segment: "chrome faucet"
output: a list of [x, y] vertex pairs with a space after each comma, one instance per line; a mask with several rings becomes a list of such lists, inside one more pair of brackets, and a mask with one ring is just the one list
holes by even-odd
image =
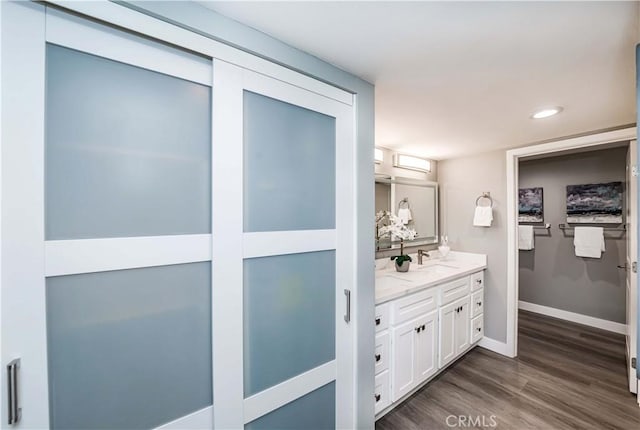
[[430, 257], [428, 252], [424, 250], [420, 249], [417, 252], [418, 260], [418, 264], [421, 265], [423, 264], [423, 256], [425, 256], [428, 258]]

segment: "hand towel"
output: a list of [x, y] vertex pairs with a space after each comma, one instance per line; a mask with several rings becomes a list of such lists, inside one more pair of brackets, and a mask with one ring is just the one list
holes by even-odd
[[604, 230], [602, 227], [575, 227], [574, 232], [574, 239], [575, 253], [577, 257], [597, 258], [601, 258], [601, 253], [605, 251]]
[[407, 225], [412, 219], [412, 217], [411, 212], [409, 208], [400, 208], [398, 211], [398, 217], [402, 222], [403, 224]]
[[518, 225], [518, 250], [534, 250], [534, 230], [532, 225]]
[[476, 206], [475, 211], [473, 223], [474, 226], [486, 227], [490, 227], [492, 223], [493, 217], [492, 212], [492, 208], [489, 206]]

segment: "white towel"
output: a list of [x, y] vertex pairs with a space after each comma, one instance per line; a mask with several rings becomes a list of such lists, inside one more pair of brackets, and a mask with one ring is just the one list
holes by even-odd
[[534, 250], [534, 230], [532, 225], [518, 225], [518, 250]]
[[402, 223], [406, 225], [407, 224], [412, 220], [412, 217], [411, 212], [409, 208], [400, 208], [398, 211], [398, 217], [402, 222]]
[[491, 206], [476, 206], [474, 215], [473, 224], [475, 226], [486, 227], [490, 227], [492, 223], [493, 217], [492, 210]]
[[575, 253], [577, 257], [597, 258], [601, 258], [601, 253], [605, 251], [604, 230], [602, 227], [575, 227], [574, 232], [574, 239]]

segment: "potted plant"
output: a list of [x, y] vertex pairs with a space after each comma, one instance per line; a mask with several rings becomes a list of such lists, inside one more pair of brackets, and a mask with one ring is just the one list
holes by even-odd
[[[376, 225], [379, 233], [379, 237], [390, 236], [391, 238], [396, 237], [400, 239], [400, 255], [391, 256], [391, 260], [395, 260], [395, 266], [397, 271], [402, 272], [408, 272], [412, 260], [410, 256], [404, 253], [404, 240], [410, 240], [414, 239], [416, 235], [416, 231], [407, 227], [400, 218], [386, 211], [380, 211], [376, 216]], [[390, 224], [378, 227], [379, 223], [385, 218], [388, 218]]]

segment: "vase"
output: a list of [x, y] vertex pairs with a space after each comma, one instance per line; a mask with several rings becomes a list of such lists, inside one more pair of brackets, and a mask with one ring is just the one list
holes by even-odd
[[401, 264], [403, 265], [399, 265], [397, 261], [395, 263], [395, 267], [398, 272], [408, 272], [410, 265], [410, 261], [405, 261]]

